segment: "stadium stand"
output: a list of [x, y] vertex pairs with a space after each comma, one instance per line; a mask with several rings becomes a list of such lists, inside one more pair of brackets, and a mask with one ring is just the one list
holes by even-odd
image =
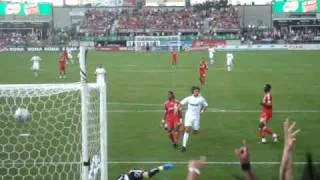
[[231, 29], [238, 31], [240, 30], [240, 23], [237, 10], [233, 8], [229, 8], [224, 10], [197, 10], [190, 8], [185, 8], [176, 10], [174, 9], [152, 9], [145, 8], [141, 9], [123, 9], [118, 16], [115, 12], [104, 10], [87, 10], [82, 26], [82, 32], [99, 34], [108, 33], [116, 20], [119, 20], [118, 32], [122, 33], [129, 32], [149, 32], [154, 33], [158, 32], [173, 33], [179, 32], [188, 33], [207, 33], [210, 28], [213, 31], [227, 31]]

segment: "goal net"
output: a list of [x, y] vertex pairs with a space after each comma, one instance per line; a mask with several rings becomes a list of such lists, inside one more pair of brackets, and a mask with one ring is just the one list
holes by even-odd
[[[0, 172], [2, 180], [56, 180], [60, 179], [73, 180], [75, 179], [80, 180], [107, 180], [106, 142], [106, 96], [105, 85], [92, 84], [84, 83], [56, 84], [32, 84], [10, 85], [0, 85], [0, 153], [1, 161]], [[30, 112], [30, 117], [25, 121], [20, 121], [14, 118], [15, 111], [19, 108], [25, 108]], [[105, 142], [100, 140], [105, 138]]]
[[174, 51], [172, 50], [180, 51], [181, 47], [181, 41], [180, 36], [135, 36], [134, 43], [134, 47], [135, 51], [147, 51], [148, 49], [151, 51]]

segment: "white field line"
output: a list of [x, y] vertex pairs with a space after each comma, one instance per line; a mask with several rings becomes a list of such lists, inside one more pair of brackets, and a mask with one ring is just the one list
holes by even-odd
[[[223, 112], [228, 113], [256, 113], [261, 111], [259, 110], [240, 110], [233, 109], [235, 110], [230, 109], [214, 108], [209, 108], [208, 107], [207, 112], [215, 113], [219, 113]], [[136, 106], [155, 107], [161, 107], [164, 105], [162, 104], [156, 104], [138, 103], [118, 102], [110, 102], [106, 104], [112, 105], [127, 106]], [[109, 110], [109, 112], [114, 113], [155, 113], [162, 112], [164, 111], [159, 109], [153, 110], [127, 110], [116, 109], [112, 110]], [[320, 110], [275, 110], [272, 112], [279, 113], [320, 113]]]
[[[182, 161], [110, 161], [107, 163], [112, 164], [162, 164], [170, 162], [170, 163], [177, 164], [188, 164], [188, 162]], [[228, 162], [220, 161], [222, 162], [216, 161], [208, 161], [207, 163], [211, 165], [240, 165], [240, 163], [235, 161], [233, 163], [232, 161]], [[256, 161], [258, 162], [250, 162], [251, 164], [256, 165], [280, 165], [281, 162], [273, 161], [275, 162], [269, 161], [264, 161], [266, 162], [260, 161]], [[306, 162], [295, 162], [292, 164], [297, 165], [304, 165], [308, 163]], [[320, 162], [313, 162], [313, 164], [320, 164]]]
[[[261, 111], [259, 110], [232, 110], [214, 109], [209, 109], [208, 108], [207, 113], [258, 113]], [[165, 111], [163, 110], [121, 110], [109, 109], [108, 112], [111, 113], [161, 113]], [[320, 113], [320, 110], [275, 110], [274, 113]]]
[[134, 103], [118, 102], [109, 102], [106, 104], [114, 105], [129, 106], [147, 106], [160, 107], [164, 105], [162, 104], [155, 104], [139, 103]]
[[[108, 161], [108, 164], [162, 164], [170, 162], [176, 165], [184, 165], [189, 163], [186, 161]], [[81, 164], [81, 162], [26, 162], [20, 161], [16, 162], [12, 161], [6, 162], [4, 162], [0, 163], [2, 166], [7, 165], [47, 165], [68, 164]], [[239, 165], [241, 164], [237, 161], [208, 161], [207, 163], [210, 165]], [[254, 161], [250, 163], [254, 165], [280, 165], [281, 162], [277, 161]], [[293, 162], [294, 165], [304, 165], [308, 163], [306, 162], [300, 161], [302, 162]], [[316, 161], [317, 162], [313, 162], [313, 164], [320, 164], [320, 162]]]

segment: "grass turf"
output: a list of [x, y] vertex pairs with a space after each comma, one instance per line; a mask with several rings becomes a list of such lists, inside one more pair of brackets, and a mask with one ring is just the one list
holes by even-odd
[[[246, 139], [249, 143], [251, 154], [251, 160], [255, 162], [280, 162], [282, 151], [282, 143], [262, 145], [258, 144], [257, 133], [260, 107], [259, 103], [263, 95], [263, 84], [267, 82], [272, 84], [273, 88], [274, 108], [275, 113], [270, 126], [282, 137], [281, 126], [284, 119], [288, 117], [297, 123], [297, 127], [303, 130], [298, 136], [296, 149], [294, 155], [294, 160], [298, 162], [305, 162], [305, 153], [310, 150], [318, 161], [320, 157], [320, 142], [316, 140], [320, 127], [318, 120], [320, 116], [319, 73], [319, 52], [313, 51], [291, 51], [275, 52], [235, 52], [235, 70], [227, 74], [225, 64], [225, 53], [218, 52], [215, 65], [210, 65], [207, 77], [207, 85], [201, 92], [209, 104], [209, 112], [204, 114], [201, 119], [201, 132], [198, 136], [190, 135], [187, 153], [180, 153], [172, 148], [164, 132], [160, 127], [160, 121], [163, 115], [161, 104], [166, 100], [167, 90], [173, 90], [179, 100], [190, 94], [190, 87], [198, 84], [198, 66], [200, 57], [207, 57], [207, 52], [189, 52], [181, 53], [177, 68], [170, 67], [170, 53], [130, 53], [90, 52], [88, 56], [87, 69], [90, 82], [95, 80], [94, 73], [95, 67], [99, 64], [103, 64], [107, 71], [108, 92], [109, 146], [109, 161], [129, 162], [126, 164], [109, 164], [109, 178], [114, 179], [120, 173], [135, 167], [151, 168], [160, 164], [141, 164], [135, 162], [140, 161], [145, 162], [172, 161], [185, 162], [203, 155], [211, 162], [226, 162], [227, 164], [212, 164], [203, 169], [201, 178], [206, 180], [221, 179], [234, 179], [232, 175], [241, 175], [240, 166], [228, 164], [237, 161], [233, 153], [234, 149], [240, 145], [242, 139]], [[42, 59], [40, 76], [36, 79], [30, 70], [31, 64], [29, 60], [34, 53], [1, 53], [0, 84], [23, 83], [62, 83], [79, 81], [79, 70], [77, 65], [69, 65], [66, 79], [58, 79], [58, 72], [57, 53], [37, 53]], [[43, 158], [60, 154], [59, 145], [65, 144], [68, 149], [73, 149], [69, 144], [77, 141], [77, 136], [63, 139], [58, 142], [59, 138], [49, 136], [36, 141], [19, 140], [12, 132], [17, 128], [14, 121], [3, 116], [0, 120], [1, 127], [6, 127], [1, 130], [0, 143], [1, 148], [7, 150], [0, 154], [1, 160], [14, 159], [35, 156]], [[24, 168], [1, 166], [0, 173], [6, 179], [13, 179], [12, 174], [17, 179], [33, 179], [72, 179], [75, 177], [65, 174], [59, 176], [57, 172], [66, 171], [70, 173], [78, 168], [71, 165], [67, 167], [55, 167]], [[254, 170], [261, 180], [277, 179], [279, 165], [262, 164], [254, 166]], [[162, 180], [172, 180], [185, 179], [186, 169], [186, 164], [178, 164], [173, 171], [160, 174], [155, 179]], [[32, 132], [31, 137], [43, 133], [42, 121], [39, 116], [39, 125], [34, 121], [30, 127]], [[24, 152], [30, 146], [31, 150], [39, 148], [37, 144], [50, 145], [48, 149], [32, 155]], [[60, 117], [55, 118], [52, 123], [43, 123], [46, 127], [61, 128]], [[299, 177], [304, 166], [295, 166], [295, 176]], [[63, 160], [61, 156], [54, 159]], [[80, 127], [71, 126], [74, 130]], [[68, 121], [63, 126], [69, 126]]]

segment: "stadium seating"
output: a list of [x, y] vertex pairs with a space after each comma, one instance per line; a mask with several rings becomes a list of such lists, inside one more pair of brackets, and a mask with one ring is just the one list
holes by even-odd
[[116, 15], [114, 12], [106, 10], [92, 9], [90, 10], [89, 10], [85, 13], [85, 17], [82, 24], [81, 29], [81, 30], [83, 33], [87, 33], [90, 35], [103, 35], [110, 30], [111, 26], [115, 19], [115, 15]]
[[215, 31], [220, 30], [227, 31], [231, 29], [240, 30], [240, 24], [237, 10], [233, 8], [230, 8], [222, 10], [195, 10], [190, 8], [180, 9], [152, 9], [145, 8], [141, 9], [124, 9], [118, 14], [115, 12], [104, 10], [90, 10], [86, 12], [81, 28], [83, 33], [87, 33], [90, 35], [101, 35], [109, 32], [117, 19], [118, 23], [117, 30], [120, 32], [144, 32], [145, 30], [148, 32], [184, 32], [189, 33], [196, 32], [203, 33], [215, 30]]

